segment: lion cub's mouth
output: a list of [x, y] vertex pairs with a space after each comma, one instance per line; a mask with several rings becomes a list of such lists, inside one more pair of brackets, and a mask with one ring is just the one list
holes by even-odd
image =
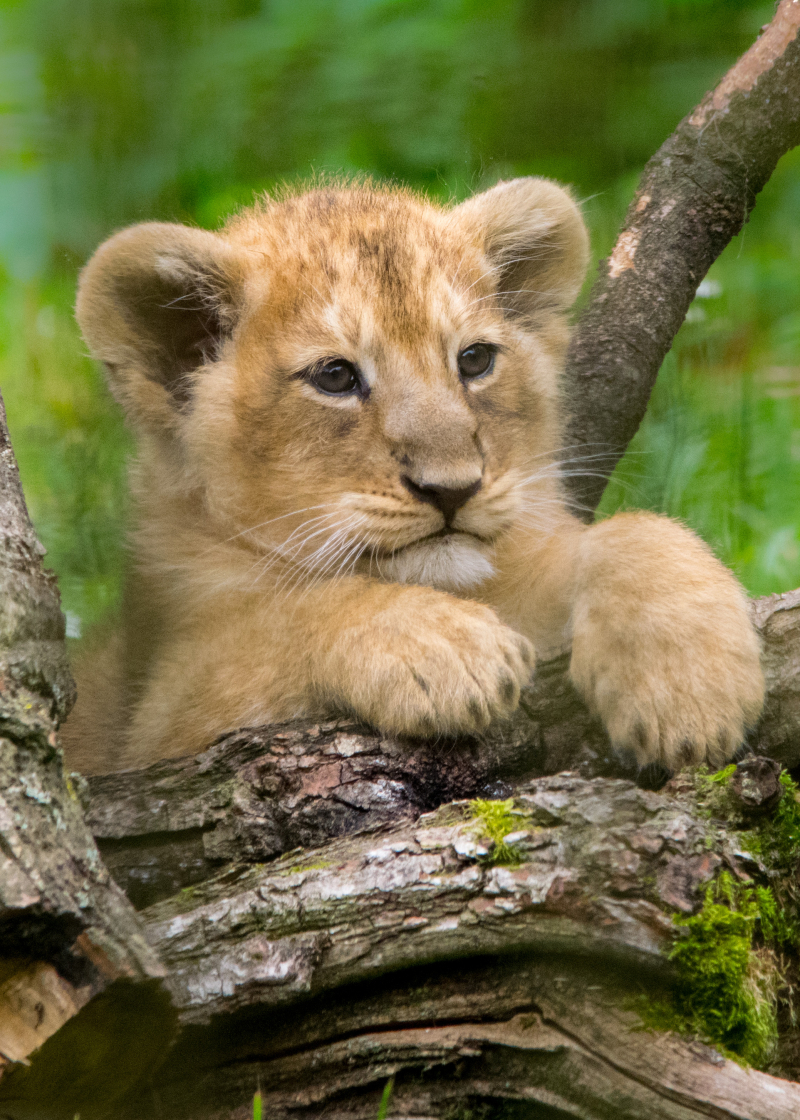
[[423, 585], [450, 591], [463, 591], [478, 585], [494, 574], [494, 567], [490, 558], [491, 542], [469, 532], [443, 528], [390, 553], [377, 557], [377, 564], [380, 577], [389, 582]]
[[466, 530], [443, 527], [432, 533], [426, 535], [395, 551], [402, 551], [406, 548], [415, 546], [428, 541], [443, 540], [458, 537], [474, 540], [483, 545], [488, 545], [492, 543], [493, 538], [488, 538], [471, 531]]
[[438, 530], [417, 538], [406, 544], [393, 548], [378, 549], [375, 553], [382, 561], [396, 557], [410, 549], [414, 549], [421, 545], [431, 542], [462, 540], [466, 542], [471, 542], [478, 547], [487, 547], [494, 544], [498, 534], [482, 535], [473, 531], [448, 527], [443, 527]]

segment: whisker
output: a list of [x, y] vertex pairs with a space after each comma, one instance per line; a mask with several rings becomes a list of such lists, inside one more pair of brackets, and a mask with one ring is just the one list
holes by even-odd
[[[332, 538], [353, 520], [355, 515], [351, 514], [337, 522], [327, 524], [311, 532], [307, 531], [311, 523], [320, 519], [314, 519], [303, 527], [306, 531], [303, 535], [294, 540], [290, 549], [286, 549], [286, 542], [279, 546], [275, 546], [265, 557], [262, 569], [254, 582], [253, 587], [275, 563], [283, 562], [286, 569], [276, 585], [276, 591], [280, 590], [282, 582], [291, 577], [298, 568], [302, 569], [321, 549], [318, 549], [303, 561], [298, 562], [295, 558], [310, 541], [328, 531]], [[330, 540], [329, 536], [320, 548], [324, 548]]]
[[344, 549], [349, 549], [353, 542], [352, 531], [366, 520], [363, 515], [352, 514], [337, 525], [328, 538], [312, 553], [298, 562], [294, 566], [298, 579], [302, 579], [305, 574], [310, 572], [316, 575], [324, 575], [339, 557]]
[[[363, 542], [345, 535], [337, 544], [323, 565], [318, 566], [311, 579], [307, 584], [300, 596], [300, 600], [306, 597], [312, 589], [325, 580], [337, 579], [343, 563], [355, 552], [356, 558], [363, 550]], [[332, 577], [328, 574], [338, 561], [339, 567]], [[297, 582], [289, 590], [299, 586]]]
[[244, 529], [237, 533], [221, 541], [215, 543], [211, 548], [226, 544], [240, 537], [274, 523], [299, 514], [317, 509], [324, 509], [337, 503], [324, 503], [324, 504], [298, 509]]

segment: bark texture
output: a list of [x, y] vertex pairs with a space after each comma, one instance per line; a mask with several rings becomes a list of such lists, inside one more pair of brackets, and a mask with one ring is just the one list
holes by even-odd
[[601, 262], [587, 307], [582, 313], [568, 354], [567, 383], [571, 396], [571, 416], [565, 441], [571, 456], [591, 455], [591, 475], [572, 474], [564, 480], [573, 499], [590, 520], [610, 474], [641, 423], [659, 368], [709, 267], [746, 222], [759, 192], [769, 179], [780, 157], [800, 142], [800, 5], [794, 0], [781, 0], [775, 17], [755, 44], [682, 122], [647, 165], [610, 258]]
[[0, 627], [0, 696], [2, 700], [2, 724], [15, 731], [18, 710], [29, 711], [25, 706], [29, 701], [41, 709], [45, 717], [57, 722], [67, 715], [75, 700], [75, 687], [69, 668], [64, 640], [65, 624], [54, 574], [44, 570], [41, 562], [45, 552], [31, 525], [24, 499], [15, 458], [8, 434], [4, 405], [0, 397]]

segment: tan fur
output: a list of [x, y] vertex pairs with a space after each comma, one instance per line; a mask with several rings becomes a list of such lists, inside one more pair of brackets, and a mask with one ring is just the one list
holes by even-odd
[[[425, 736], [479, 731], [514, 707], [539, 655], [572, 646], [571, 677], [618, 747], [633, 750], [640, 763], [722, 762], [733, 753], [763, 704], [759, 648], [738, 582], [694, 535], [675, 522], [648, 514], [626, 514], [586, 527], [568, 510], [559, 482], [562, 435], [560, 378], [568, 336], [566, 314], [585, 276], [588, 240], [579, 212], [566, 191], [543, 179], [521, 179], [500, 185], [450, 210], [403, 191], [361, 186], [326, 188], [261, 204], [237, 217], [220, 234], [156, 223], [123, 230], [100, 248], [82, 275], [76, 313], [92, 352], [108, 366], [110, 383], [139, 437], [132, 483], [138, 514], [133, 539], [137, 568], [129, 595], [124, 654], [128, 723], [116, 737], [92, 729], [86, 706], [92, 683], [80, 681], [80, 703], [65, 732], [69, 760], [90, 771], [128, 767], [198, 751], [226, 728], [347, 711], [389, 732]], [[361, 370], [363, 395], [325, 396], [301, 371], [338, 356]], [[457, 512], [446, 536], [443, 513], [409, 489], [403, 478], [420, 487], [481, 487]], [[476, 341], [499, 347], [494, 371], [479, 381], [461, 381], [456, 356]]]

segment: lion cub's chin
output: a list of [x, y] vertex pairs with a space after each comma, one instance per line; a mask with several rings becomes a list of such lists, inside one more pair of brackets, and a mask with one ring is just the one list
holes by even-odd
[[392, 554], [389, 558], [381, 561], [380, 569], [382, 577], [387, 581], [428, 586], [446, 591], [460, 592], [475, 587], [494, 574], [494, 568], [488, 554], [489, 548], [470, 535], [456, 533], [413, 544]]

